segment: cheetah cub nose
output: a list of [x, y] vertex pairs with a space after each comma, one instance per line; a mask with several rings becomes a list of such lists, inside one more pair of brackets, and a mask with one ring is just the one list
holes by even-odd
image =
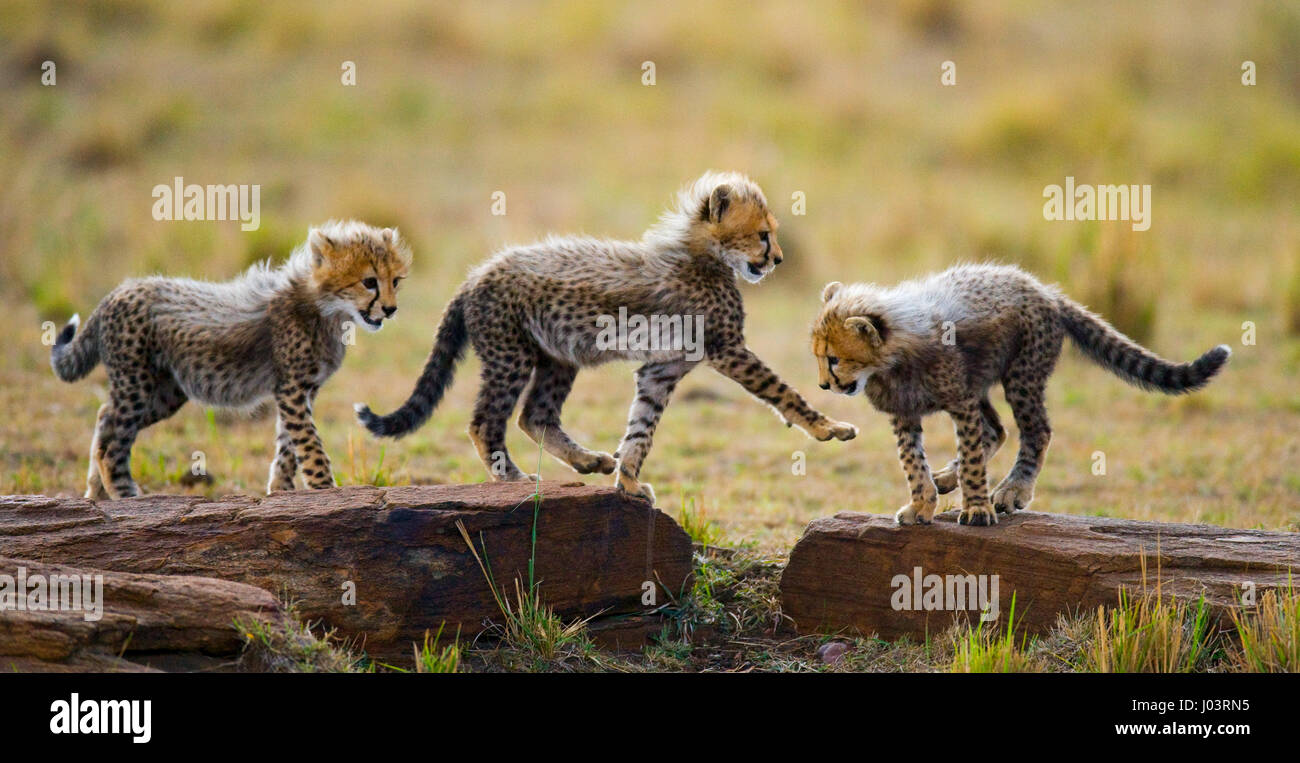
[[384, 306], [382, 309], [386, 317], [391, 317], [397, 310], [397, 306]]

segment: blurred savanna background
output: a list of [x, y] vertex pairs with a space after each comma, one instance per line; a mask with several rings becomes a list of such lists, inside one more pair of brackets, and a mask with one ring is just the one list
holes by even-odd
[[[1165, 357], [1186, 361], [1219, 342], [1233, 346], [1232, 364], [1205, 392], [1173, 399], [1133, 390], [1068, 350], [1048, 391], [1055, 435], [1034, 506], [1037, 510], [1297, 530], [1300, 507], [1300, 5], [1292, 2], [683, 3], [323, 2], [0, 1], [0, 6], [0, 291], [9, 332], [0, 349], [0, 493], [81, 494], [94, 415], [106, 392], [103, 370], [72, 386], [52, 377], [41, 324], [87, 313], [120, 279], [153, 273], [226, 280], [260, 259], [283, 259], [313, 224], [338, 216], [401, 227], [416, 252], [397, 320], [378, 334], [363, 334], [320, 397], [315, 414], [340, 483], [478, 482], [487, 478], [464, 432], [477, 383], [477, 361], [467, 361], [449, 398], [421, 431], [397, 443], [372, 440], [352, 419], [355, 400], [388, 411], [405, 399], [423, 363], [440, 312], [469, 267], [503, 245], [568, 232], [637, 238], [683, 184], [709, 168], [743, 170], [762, 185], [781, 223], [786, 262], [760, 286], [745, 285], [750, 345], [819, 408], [862, 429], [852, 442], [813, 443], [725, 379], [702, 367], [687, 378], [666, 413], [644, 472], [670, 514], [682, 511], [733, 540], [784, 553], [812, 518], [846, 510], [892, 513], [908, 496], [886, 419], [865, 402], [819, 391], [806, 335], [826, 280], [894, 282], [965, 260], [1017, 262], [1095, 309]], [[265, 488], [274, 420], [231, 417], [192, 405], [139, 437], [132, 467], [146, 492], [261, 492]], [[237, 222], [156, 222], [151, 190], [180, 176], [188, 183], [261, 185], [260, 229], [244, 233]], [[1043, 189], [1070, 176], [1082, 184], [1151, 184], [1151, 230], [1136, 233], [1128, 222], [1045, 221]], [[629, 364], [583, 372], [565, 410], [566, 428], [588, 447], [614, 450], [634, 391]], [[949, 420], [935, 416], [926, 429], [932, 463], [944, 464], [955, 451]], [[508, 442], [521, 466], [537, 462], [537, 448], [513, 427]], [[204, 453], [212, 483], [185, 481], [195, 451]], [[990, 478], [999, 480], [1014, 459], [1014, 441], [994, 458]], [[578, 478], [548, 456], [540, 465], [544, 479]], [[41, 85], [43, 62], [56, 62], [56, 85]], [[956, 85], [940, 84], [944, 61], [954, 62]], [[355, 62], [356, 86], [342, 84], [344, 61]], [[1257, 85], [1242, 84], [1244, 61], [1253, 61]], [[505, 193], [506, 215], [492, 215], [495, 192]]]

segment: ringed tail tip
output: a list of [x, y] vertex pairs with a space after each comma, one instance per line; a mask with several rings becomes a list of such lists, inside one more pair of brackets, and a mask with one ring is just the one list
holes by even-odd
[[55, 342], [55, 346], [67, 345], [74, 337], [80, 324], [80, 318], [79, 314], [74, 314], [64, 326], [56, 338]]
[[369, 431], [373, 436], [385, 436], [389, 434], [384, 428], [382, 419], [371, 411], [368, 405], [358, 402], [353, 405], [359, 423]]

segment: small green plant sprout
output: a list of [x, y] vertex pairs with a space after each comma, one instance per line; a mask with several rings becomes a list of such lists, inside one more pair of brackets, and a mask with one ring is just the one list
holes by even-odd
[[707, 513], [701, 504], [697, 511], [695, 498], [687, 499], [683, 497], [678, 519], [681, 526], [694, 543], [707, 547], [720, 545], [724, 540], [724, 532], [718, 524], [707, 517]]
[[432, 635], [426, 629], [422, 646], [417, 647], [413, 645], [415, 669], [417, 673], [454, 673], [459, 672], [461, 657], [461, 648], [459, 644], [459, 631], [451, 644], [439, 647], [439, 643], [445, 627], [445, 623], [440, 625], [436, 633]]
[[1000, 631], [995, 627], [987, 627], [982, 622], [974, 626], [967, 624], [964, 629], [953, 629], [953, 648], [954, 654], [950, 672], [961, 673], [1007, 673], [1042, 672], [1045, 668], [1042, 658], [1032, 653], [1033, 642], [1028, 640], [1028, 636], [1022, 633], [1018, 641], [1015, 636], [1015, 619], [1016, 597], [1013, 593], [1006, 624]]
[[586, 632], [586, 625], [595, 615], [565, 623], [541, 597], [540, 584], [535, 575], [537, 528], [542, 500], [541, 483], [541, 446], [539, 442], [537, 478], [534, 493], [523, 500], [533, 502], [533, 517], [527, 586], [518, 575], [514, 581], [514, 597], [510, 596], [497, 586], [486, 551], [481, 556], [463, 523], [458, 520], [456, 526], [487, 581], [503, 621], [499, 628], [502, 639], [509, 648], [520, 651], [543, 663], [551, 663], [572, 656], [591, 657], [595, 650]]

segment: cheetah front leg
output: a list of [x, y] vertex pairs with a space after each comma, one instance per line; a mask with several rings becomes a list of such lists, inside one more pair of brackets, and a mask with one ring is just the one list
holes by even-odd
[[661, 363], [649, 363], [636, 370], [636, 386], [637, 396], [630, 409], [627, 429], [615, 455], [617, 463], [617, 485], [620, 490], [632, 496], [646, 499], [653, 505], [656, 499], [652, 486], [638, 481], [640, 469], [650, 449], [654, 432], [673, 390], [682, 377], [694, 367], [695, 363], [690, 361], [676, 361]]
[[897, 440], [899, 458], [907, 478], [911, 494], [911, 502], [895, 513], [896, 522], [901, 525], [931, 524], [938, 502], [938, 492], [931, 475], [922, 443], [922, 428], [920, 418], [915, 416], [893, 416], [890, 421]]
[[[283, 382], [277, 385], [275, 392], [279, 425], [287, 430], [297, 464], [301, 467], [307, 484], [310, 488], [319, 489], [335, 487], [330, 462], [314, 423], [312, 409], [316, 386], [308, 382], [298, 380]], [[290, 475], [287, 489], [292, 489], [292, 475]], [[281, 460], [277, 448], [276, 465]]]
[[953, 407], [949, 412], [955, 424], [958, 437], [961, 482], [963, 505], [958, 518], [959, 524], [982, 526], [997, 524], [997, 517], [989, 502], [986, 472], [984, 434], [984, 421], [978, 400], [972, 399]]
[[832, 439], [849, 440], [856, 436], [857, 428], [851, 424], [832, 421], [808, 405], [800, 394], [784, 382], [751, 351], [745, 347], [733, 347], [710, 358], [709, 363], [719, 372], [738, 383], [753, 395], [772, 406], [783, 418], [787, 425], [797, 425], [815, 439], [823, 441]]
[[1010, 472], [994, 489], [992, 499], [995, 510], [1008, 513], [1028, 508], [1032, 501], [1037, 477], [1042, 467], [1051, 437], [1051, 430], [1041, 385], [1035, 383], [1015, 381], [1004, 386], [1019, 432], [1019, 450], [1016, 461]]

